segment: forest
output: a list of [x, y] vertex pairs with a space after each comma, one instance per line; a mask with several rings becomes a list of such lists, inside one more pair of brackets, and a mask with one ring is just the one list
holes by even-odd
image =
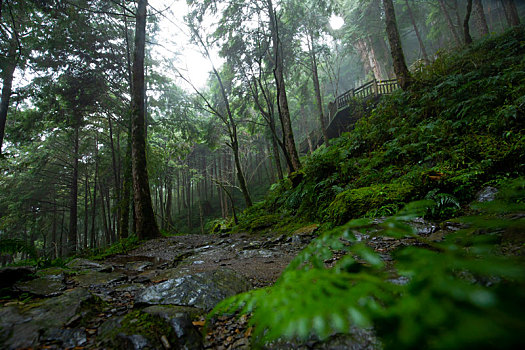
[[525, 134], [525, 2], [509, 0], [0, 0], [0, 66], [2, 87], [0, 105], [0, 349], [410, 349], [519, 348], [524, 346], [525, 274]]

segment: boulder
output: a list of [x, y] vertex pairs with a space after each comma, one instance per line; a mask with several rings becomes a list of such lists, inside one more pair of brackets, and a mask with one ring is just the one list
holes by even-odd
[[164, 282], [147, 288], [137, 296], [135, 302], [152, 305], [169, 304], [187, 306], [191, 306], [206, 310], [210, 310], [218, 303], [226, 298], [242, 292], [248, 291], [251, 287], [250, 282], [245, 278], [231, 269], [221, 268], [214, 271], [208, 271], [191, 275], [187, 275], [177, 278], [168, 280]]
[[487, 202], [492, 201], [495, 199], [498, 192], [498, 189], [494, 187], [488, 186], [477, 192], [476, 197], [476, 201], [479, 202]]
[[79, 330], [72, 329], [67, 332], [62, 328], [66, 325], [70, 324], [71, 320], [83, 317], [91, 308], [88, 303], [94, 301], [94, 297], [86, 289], [78, 288], [66, 292], [59, 296], [29, 304], [5, 307], [0, 309], [0, 348], [5, 349], [13, 349], [34, 347], [42, 342], [51, 341], [56, 341], [61, 342], [64, 348], [69, 347], [82, 346], [86, 340]]
[[146, 308], [141, 311], [161, 318], [171, 326], [177, 338], [177, 343], [175, 348], [187, 350], [194, 349], [203, 349], [202, 335], [200, 333], [192, 323], [192, 318], [200, 313], [197, 309], [189, 307], [161, 305], [155, 305]]

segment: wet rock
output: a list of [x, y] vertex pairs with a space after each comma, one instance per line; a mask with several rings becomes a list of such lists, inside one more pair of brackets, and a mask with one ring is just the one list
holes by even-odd
[[120, 332], [117, 336], [119, 342], [122, 349], [132, 349], [134, 350], [149, 349], [151, 348], [149, 343], [147, 339], [143, 336], [138, 334], [128, 335]]
[[90, 271], [85, 273], [83, 273], [75, 276], [71, 279], [76, 282], [79, 286], [83, 287], [87, 287], [99, 285], [104, 285], [121, 281], [126, 280], [127, 276], [123, 274], [115, 272], [107, 273], [95, 271]]
[[479, 202], [487, 202], [492, 201], [495, 199], [498, 192], [498, 189], [494, 187], [488, 186], [479, 191], [476, 195], [476, 201]]
[[46, 335], [41, 340], [58, 344], [63, 348], [70, 348], [79, 347], [85, 345], [87, 342], [86, 332], [81, 329], [65, 329], [53, 328], [46, 332]]
[[26, 292], [30, 293], [37, 296], [45, 297], [49, 297], [58, 295], [62, 293], [66, 288], [65, 279], [65, 275], [62, 273], [55, 275], [50, 274], [33, 280], [23, 282], [19, 282], [15, 285], [15, 289], [19, 291]]
[[125, 264], [124, 268], [131, 271], [142, 272], [143, 272], [147, 269], [151, 268], [154, 264], [152, 262], [148, 261], [134, 261], [136, 262], [132, 262]]
[[143, 312], [160, 317], [170, 325], [175, 333], [178, 341], [176, 348], [181, 349], [202, 349], [203, 347], [202, 337], [199, 331], [195, 327], [192, 322], [192, 318], [200, 313], [197, 309], [188, 307], [174, 306], [155, 305], [143, 309]]
[[192, 306], [206, 310], [211, 309], [220, 301], [230, 296], [249, 290], [251, 287], [250, 283], [242, 276], [230, 269], [221, 268], [214, 271], [208, 271], [191, 275], [187, 275], [177, 278], [169, 280], [147, 288], [140, 294], [136, 297], [136, 303], [141, 303], [153, 305], [158, 304], [170, 304], [188, 306]]
[[420, 218], [415, 218], [409, 222], [409, 225], [415, 229], [417, 235], [429, 235], [433, 233], [437, 230], [437, 226], [433, 223], [425, 220], [426, 219]]
[[[0, 308], [0, 348], [5, 349], [14, 349], [32, 347], [49, 338], [57, 337], [56, 329], [60, 329], [72, 319], [83, 312], [83, 307], [88, 302], [94, 298], [86, 289], [79, 288], [66, 292], [60, 296], [51, 298], [31, 304]], [[79, 341], [72, 346], [80, 346], [84, 338], [78, 336], [69, 338], [71, 342]]]
[[6, 288], [10, 287], [17, 282], [29, 279], [35, 273], [35, 269], [33, 267], [25, 266], [20, 266], [16, 267], [5, 267], [0, 269], [0, 288]]
[[75, 258], [77, 259], [74, 259], [66, 265], [68, 268], [81, 271], [90, 270], [101, 272], [109, 272], [113, 271], [113, 267], [111, 265], [101, 264], [94, 261], [92, 261], [85, 259], [79, 258]]

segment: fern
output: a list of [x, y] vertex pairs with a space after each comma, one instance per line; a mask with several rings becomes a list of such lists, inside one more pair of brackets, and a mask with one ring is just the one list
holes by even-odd
[[[525, 268], [522, 261], [499, 255], [494, 245], [505, 231], [518, 232], [525, 230], [525, 219], [518, 216], [512, 220], [500, 218], [489, 210], [478, 216], [461, 219], [468, 227], [447, 236], [444, 241], [437, 243], [416, 235], [408, 222], [426, 212], [432, 205], [431, 201], [410, 203], [395, 216], [378, 225], [367, 219], [353, 220], [341, 227], [327, 232], [314, 241], [294, 259], [274, 286], [239, 295], [222, 302], [213, 310], [212, 315], [239, 312], [252, 314], [251, 322], [255, 327], [254, 340], [263, 343], [282, 337], [306, 339], [313, 334], [321, 338], [337, 333], [348, 333], [353, 325], [364, 327], [372, 325], [386, 349], [450, 348], [481, 347], [515, 348], [524, 345], [520, 335], [525, 328], [522, 312], [525, 299]], [[420, 242], [420, 246], [407, 247], [396, 252], [394, 266], [384, 264], [379, 255], [358, 239], [365, 234], [400, 238], [409, 236]], [[523, 204], [524, 193], [523, 180], [512, 186], [510, 204], [506, 204], [508, 213], [516, 208], [514, 203]], [[346, 252], [345, 256], [330, 269], [325, 262], [332, 260], [335, 252]], [[403, 276], [408, 283], [401, 285], [394, 283], [397, 276]]]

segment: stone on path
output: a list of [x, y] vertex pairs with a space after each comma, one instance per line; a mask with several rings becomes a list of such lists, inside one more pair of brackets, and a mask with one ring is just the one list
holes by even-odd
[[69, 262], [66, 266], [71, 269], [80, 271], [91, 270], [101, 272], [109, 272], [113, 271], [113, 267], [111, 265], [103, 264], [85, 259], [80, 258], [76, 258]]
[[95, 271], [88, 271], [88, 272], [77, 275], [71, 279], [80, 285], [79, 286], [83, 287], [87, 287], [99, 285], [105, 285], [116, 282], [122, 281], [127, 279], [127, 276], [123, 274], [115, 272], [107, 273]]
[[169, 304], [187, 306], [191, 306], [206, 310], [210, 310], [218, 303], [226, 298], [242, 292], [248, 291], [251, 287], [247, 279], [230, 269], [221, 268], [214, 271], [208, 271], [184, 276], [166, 281], [147, 288], [136, 297], [136, 303], [153, 304]]

